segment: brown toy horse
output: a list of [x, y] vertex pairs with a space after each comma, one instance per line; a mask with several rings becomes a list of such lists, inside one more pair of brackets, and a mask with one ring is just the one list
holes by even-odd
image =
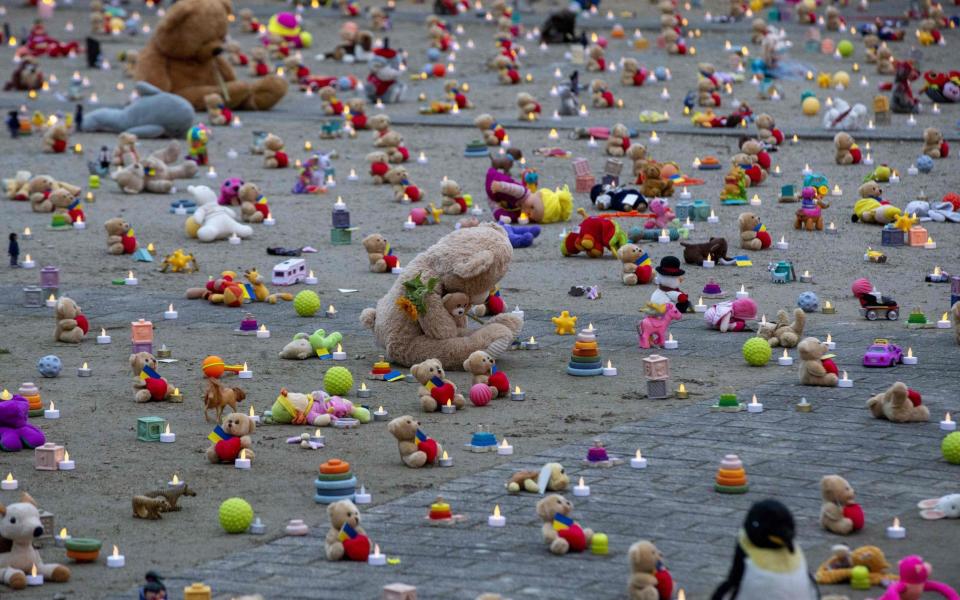
[[237, 412], [237, 405], [245, 399], [245, 392], [240, 388], [223, 386], [219, 379], [213, 378], [207, 378], [207, 387], [203, 395], [204, 405], [204, 416], [206, 421], [210, 423], [209, 412], [213, 408], [216, 412], [216, 422], [221, 424], [223, 411], [226, 406], [230, 406], [233, 410], [233, 412]]

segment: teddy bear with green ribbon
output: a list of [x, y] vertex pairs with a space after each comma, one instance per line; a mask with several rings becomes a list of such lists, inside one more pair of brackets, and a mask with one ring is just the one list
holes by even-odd
[[342, 335], [338, 332], [326, 333], [324, 329], [317, 329], [313, 334], [309, 334], [301, 332], [296, 334], [290, 342], [279, 352], [279, 357], [285, 359], [304, 360], [313, 356], [317, 356], [322, 360], [332, 359], [332, 353], [342, 341]]

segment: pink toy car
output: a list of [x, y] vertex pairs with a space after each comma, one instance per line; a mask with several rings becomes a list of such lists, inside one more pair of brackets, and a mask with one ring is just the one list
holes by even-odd
[[901, 348], [885, 339], [877, 338], [874, 342], [867, 350], [863, 358], [863, 365], [866, 367], [892, 367], [903, 361], [903, 352]]

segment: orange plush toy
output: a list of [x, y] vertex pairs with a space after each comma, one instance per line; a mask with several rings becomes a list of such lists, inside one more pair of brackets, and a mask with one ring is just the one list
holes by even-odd
[[242, 305], [244, 300], [244, 291], [242, 285], [236, 281], [238, 275], [232, 271], [223, 271], [220, 278], [213, 279], [207, 282], [205, 288], [189, 288], [186, 293], [187, 299], [206, 299], [215, 304], [223, 304], [230, 307], [238, 307]]

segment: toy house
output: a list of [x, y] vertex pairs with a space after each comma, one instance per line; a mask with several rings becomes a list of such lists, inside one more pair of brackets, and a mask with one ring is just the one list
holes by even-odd
[[34, 464], [36, 470], [44, 470], [53, 471], [58, 470], [58, 463], [64, 459], [64, 447], [51, 442], [48, 442], [34, 449]]
[[137, 437], [138, 441], [153, 442], [159, 442], [161, 433], [163, 432], [166, 424], [166, 420], [160, 417], [148, 416], [138, 418], [137, 423]]
[[24, 296], [24, 306], [30, 308], [39, 308], [44, 306], [42, 289], [35, 286], [27, 286], [23, 288]]
[[924, 246], [928, 238], [928, 231], [923, 226], [915, 225], [908, 230], [908, 242], [910, 246]]
[[647, 381], [647, 395], [649, 399], [666, 399], [668, 396], [668, 382], [670, 375], [670, 362], [668, 358], [655, 354], [642, 359], [644, 371], [644, 375]]
[[590, 170], [589, 162], [584, 158], [577, 158], [572, 161], [572, 165], [575, 177], [575, 191], [578, 193], [588, 193], [596, 182], [594, 177]]
[[138, 321], [131, 323], [131, 339], [133, 346], [132, 353], [144, 352], [153, 353], [153, 327], [152, 322], [140, 318]]

